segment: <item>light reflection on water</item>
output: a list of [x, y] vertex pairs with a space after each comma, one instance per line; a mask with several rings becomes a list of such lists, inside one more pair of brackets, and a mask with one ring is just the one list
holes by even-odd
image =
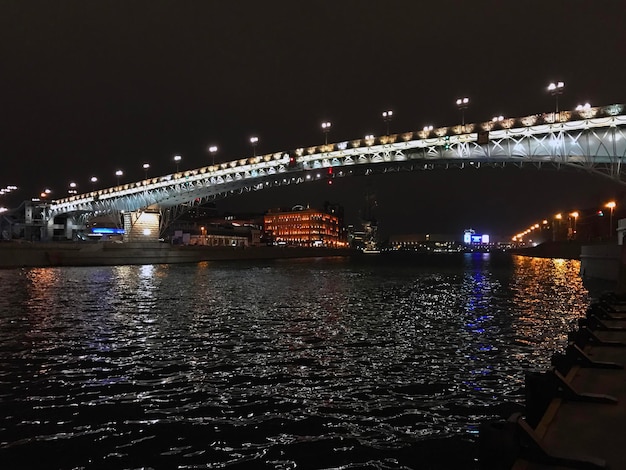
[[[511, 412], [522, 400], [523, 370], [547, 366], [551, 354], [563, 347], [568, 332], [589, 303], [589, 295], [578, 276], [579, 262], [571, 261], [470, 254], [395, 260], [377, 257], [363, 260], [332, 259], [160, 266], [125, 266], [106, 268], [58, 268], [0, 271], [0, 410], [5, 417], [0, 426], [0, 460], [12, 459], [32, 468], [119, 467], [188, 468], [469, 468], [474, 465], [477, 424]], [[37, 458], [43, 452], [48, 456], [44, 462]]]

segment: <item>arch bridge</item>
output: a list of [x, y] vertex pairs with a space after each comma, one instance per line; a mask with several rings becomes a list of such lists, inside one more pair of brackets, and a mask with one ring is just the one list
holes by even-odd
[[160, 210], [162, 227], [184, 210], [212, 200], [283, 185], [294, 184], [353, 175], [446, 168], [474, 168], [513, 165], [527, 165], [576, 168], [603, 175], [622, 184], [626, 184], [626, 170], [623, 165], [626, 155], [626, 115], [622, 104], [496, 120], [481, 123], [450, 126], [346, 141], [245, 158], [152, 178], [55, 200], [47, 205], [45, 218], [49, 221], [62, 214], [83, 222], [98, 215], [136, 212], [154, 208]]

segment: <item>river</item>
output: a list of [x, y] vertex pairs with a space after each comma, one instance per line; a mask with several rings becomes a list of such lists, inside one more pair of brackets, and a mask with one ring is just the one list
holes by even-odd
[[584, 314], [592, 295], [578, 276], [579, 262], [490, 254], [310, 259], [251, 262], [208, 262], [196, 264], [0, 270], [0, 460], [5, 468], [85, 468], [426, 469], [477, 468], [478, 425], [482, 422], [506, 417], [523, 405], [524, 370], [548, 368], [551, 355], [564, 349], [568, 332]]

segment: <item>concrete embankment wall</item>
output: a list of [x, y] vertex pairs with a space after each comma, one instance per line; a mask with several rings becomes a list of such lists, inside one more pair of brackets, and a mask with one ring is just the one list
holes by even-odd
[[618, 280], [620, 261], [620, 257], [622, 246], [614, 244], [608, 245], [590, 245], [582, 247], [580, 256], [581, 262], [581, 276], [599, 279], [612, 280]]
[[581, 244], [577, 242], [546, 242], [534, 247], [516, 250], [512, 250], [513, 253], [524, 256], [544, 258], [578, 259], [580, 258], [581, 248]]
[[203, 261], [272, 259], [349, 256], [356, 252], [346, 249], [291, 247], [215, 247], [193, 246], [174, 246], [158, 243], [48, 243], [8, 242], [0, 244], [0, 268], [63, 266], [99, 266], [108, 265], [193, 263]]
[[5, 242], [7, 243], [0, 243], [0, 268], [32, 267], [37, 266], [45, 267], [50, 265], [50, 260], [48, 254], [50, 247], [48, 244], [38, 244]]

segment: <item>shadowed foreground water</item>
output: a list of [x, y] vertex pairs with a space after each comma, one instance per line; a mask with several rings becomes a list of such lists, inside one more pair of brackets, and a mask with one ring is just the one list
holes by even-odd
[[476, 467], [478, 423], [512, 413], [523, 401], [523, 371], [548, 366], [551, 354], [563, 348], [567, 333], [589, 304], [589, 294], [578, 276], [578, 261], [471, 254], [439, 257], [283, 260], [259, 263], [231, 262], [191, 265], [32, 269], [0, 271], [0, 459], [3, 468], [304, 468], [439, 469]]

